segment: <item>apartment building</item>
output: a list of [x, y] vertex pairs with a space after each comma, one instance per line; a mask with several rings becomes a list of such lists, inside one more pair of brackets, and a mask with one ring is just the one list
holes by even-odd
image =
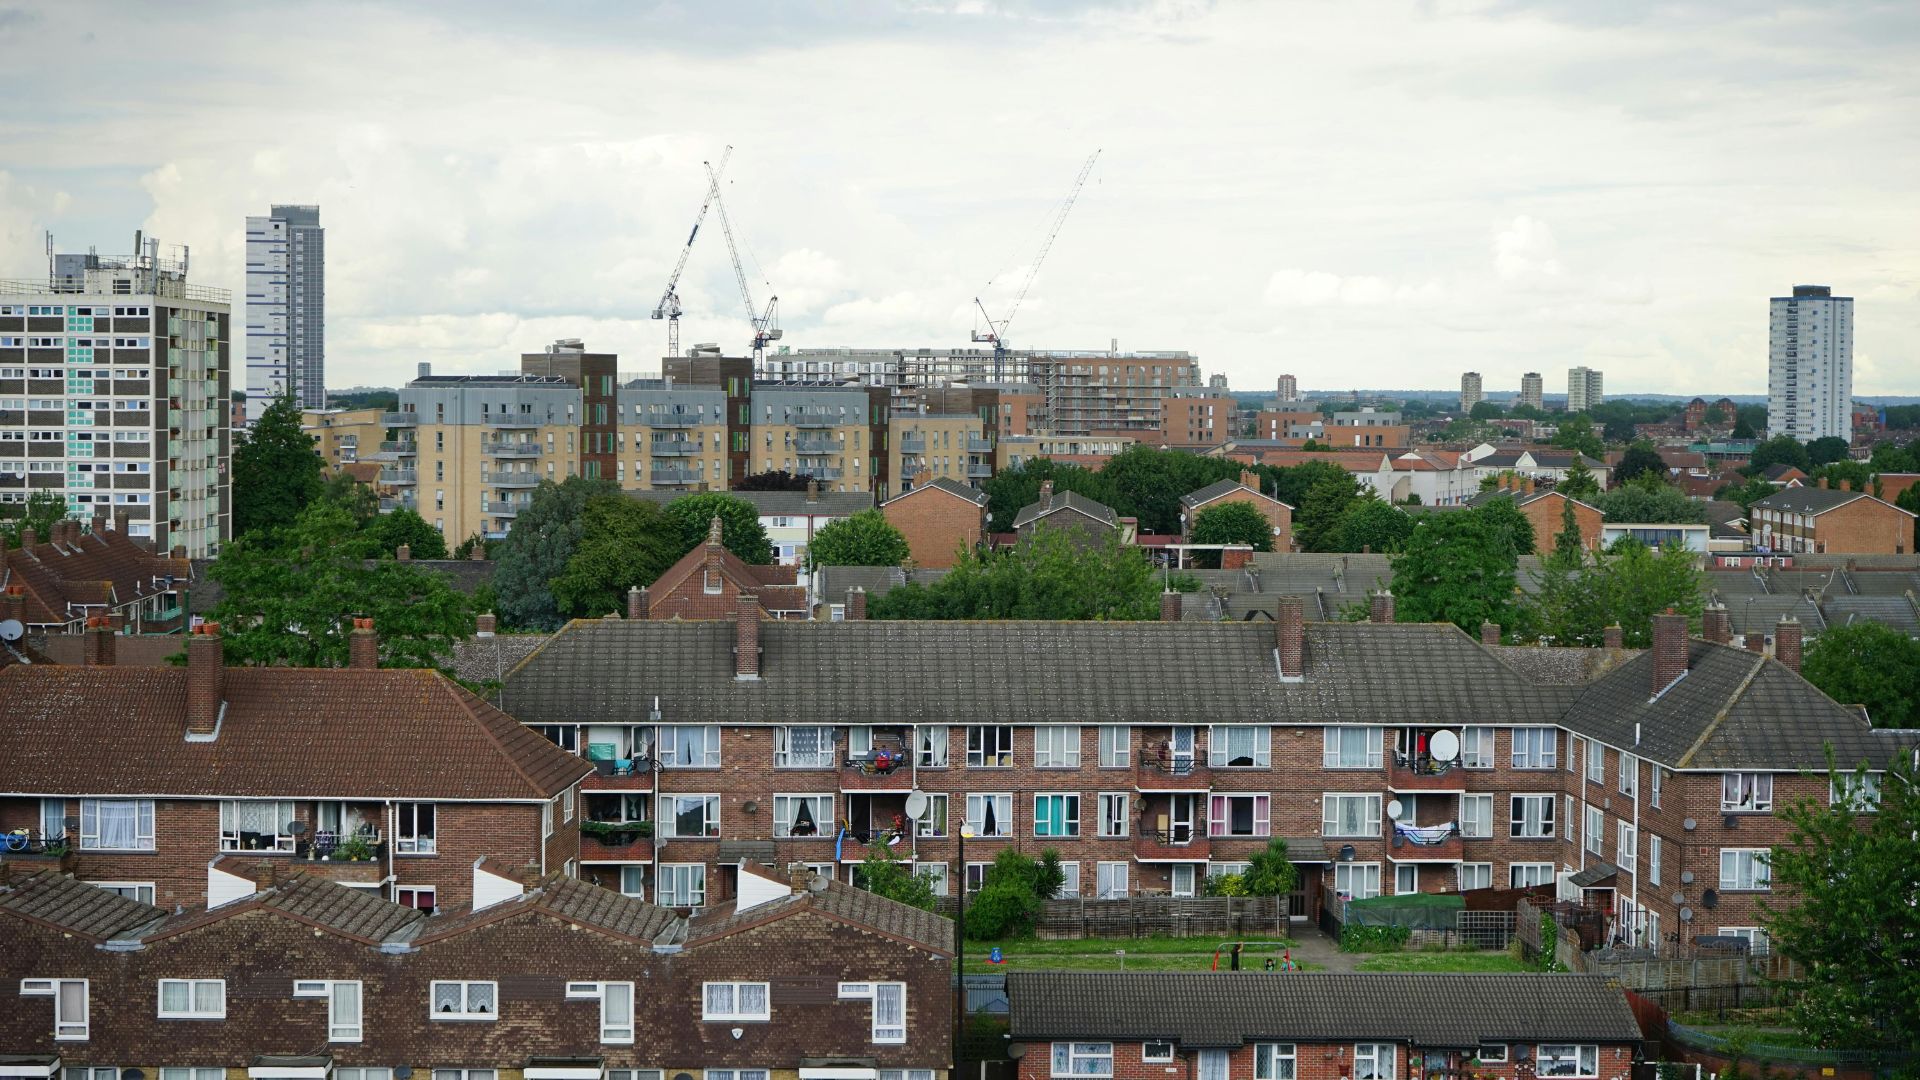
[[1568, 369], [1568, 397], [1567, 412], [1573, 413], [1586, 411], [1603, 403], [1603, 372], [1583, 366]]
[[634, 380], [620, 387], [616, 396], [616, 461], [613, 476], [627, 490], [644, 489], [677, 495], [704, 487], [717, 490], [729, 487], [729, 431], [727, 397], [723, 389], [674, 386], [669, 380]]
[[1296, 446], [1310, 439], [1319, 439], [1324, 435], [1325, 421], [1317, 409], [1268, 408], [1258, 411], [1255, 416], [1254, 439], [1273, 442], [1289, 441]]
[[1098, 470], [1106, 461], [1138, 443], [1132, 437], [1041, 434], [1025, 436], [1005, 436], [1000, 439], [997, 448], [998, 468], [1019, 468], [1023, 463], [1039, 458], [1046, 458], [1062, 464], [1071, 464]]
[[273, 205], [268, 215], [247, 217], [245, 224], [246, 252], [246, 419], [251, 424], [277, 398], [289, 396], [303, 409], [326, 408], [325, 351], [325, 230], [321, 227], [318, 205]]
[[182, 545], [190, 557], [211, 556], [230, 537], [229, 292], [188, 284], [186, 258], [161, 258], [157, 241], [128, 259], [57, 254], [53, 274], [40, 280], [0, 281], [0, 502], [21, 504], [34, 492], [60, 495], [74, 518], [126, 511], [129, 533], [163, 552]]
[[1877, 554], [1902, 555], [1912, 551], [1915, 535], [1915, 514], [1863, 492], [1827, 488], [1823, 479], [1819, 487], [1789, 486], [1753, 503], [1749, 511], [1749, 534], [1755, 547], [1786, 553]]
[[781, 470], [819, 482], [824, 490], [862, 492], [885, 490], [891, 464], [887, 450], [887, 391], [872, 388], [759, 385], [752, 388], [749, 401], [751, 474]]
[[1282, 405], [1300, 401], [1297, 377], [1291, 374], [1281, 374], [1277, 380], [1277, 400]]
[[1462, 414], [1470, 413], [1472, 409], [1484, 399], [1482, 376], [1479, 372], [1468, 371], [1461, 376], [1460, 409]]
[[1771, 298], [1769, 316], [1768, 435], [1788, 435], [1805, 443], [1824, 436], [1852, 440], [1853, 298], [1833, 296], [1830, 286], [1794, 286], [1790, 296]]
[[[1618, 940], [1667, 948], [1707, 935], [1752, 935], [1759, 900], [1776, 900], [1757, 853], [1787, 834], [1773, 809], [1802, 794], [1826, 800], [1825, 757], [1875, 773], [1916, 748], [1912, 732], [1877, 731], [1799, 677], [1799, 624], [1776, 627], [1776, 659], [1734, 648], [1724, 608], [1709, 612], [1706, 640], [1688, 640], [1684, 617], [1661, 617], [1651, 652], [1596, 656], [1597, 677], [1576, 685], [1535, 680], [1454, 626], [1393, 623], [1391, 596], [1375, 597], [1372, 623], [1304, 623], [1300, 597], [1281, 598], [1274, 622], [1178, 622], [1178, 600], [1159, 624], [866, 623], [850, 600], [844, 622], [772, 622], [743, 600], [735, 619], [672, 623], [599, 620], [572, 623], [506, 677], [511, 712], [566, 748], [605, 744], [616, 763], [584, 788], [588, 819], [645, 822], [645, 835], [618, 848], [583, 849], [584, 872], [668, 906], [698, 905], [739, 859], [775, 865], [804, 861], [848, 877], [876, 839], [947, 889], [976, 883], [1000, 848], [1061, 852], [1072, 896], [1197, 895], [1208, 873], [1236, 871], [1278, 837], [1302, 873], [1293, 915], [1316, 916], [1323, 888], [1352, 896], [1588, 881], [1613, 892]], [[974, 830], [961, 865], [954, 833], [964, 821]], [[902, 681], [920, 686], [903, 714]]]
[[138, 1074], [174, 1080], [244, 1076], [261, 1080], [390, 1080], [411, 1075], [438, 1080], [659, 1080], [682, 1075], [728, 1080], [822, 1075], [820, 1061], [845, 1063], [824, 1075], [879, 1080], [944, 1080], [951, 1065], [953, 938], [949, 921], [840, 884], [748, 871], [738, 898], [689, 917], [568, 878], [485, 861], [469, 867], [473, 904], [432, 916], [306, 872], [279, 872], [271, 861], [221, 859], [236, 864], [231, 894], [209, 909], [182, 912], [133, 900], [48, 870], [0, 878], [0, 923], [9, 944], [9, 1004], [0, 1014], [0, 1060], [11, 1077], [53, 1080]]
[[315, 449], [332, 472], [345, 465], [378, 460], [386, 430], [384, 409], [369, 408], [365, 409], [310, 409], [302, 411], [302, 429], [313, 441]]
[[134, 900], [167, 908], [217, 903], [234, 875], [208, 864], [224, 857], [269, 861], [288, 875], [301, 872], [417, 908], [462, 907], [472, 901], [472, 864], [483, 856], [568, 874], [578, 869], [580, 781], [593, 766], [558, 749], [435, 671], [378, 669], [379, 640], [369, 621], [352, 632], [352, 668], [224, 667], [217, 625], [204, 625], [185, 640], [185, 667], [112, 667], [112, 630], [99, 626], [98, 666], [11, 665], [0, 670], [0, 730], [12, 750], [0, 789], [0, 830], [30, 837], [24, 851], [9, 843], [0, 860], [30, 864], [36, 859]]
[[1196, 446], [1211, 446], [1218, 445], [1238, 436], [1238, 402], [1232, 396], [1213, 390], [1178, 390], [1167, 393], [1161, 400], [1161, 417], [1158, 440], [1161, 445]]
[[1528, 372], [1523, 374], [1517, 404], [1528, 406], [1537, 410], [1544, 410], [1543, 378], [1539, 372]]
[[993, 427], [985, 426], [982, 417], [971, 412], [952, 414], [896, 413], [889, 419], [889, 475], [896, 480], [892, 487], [901, 494], [936, 480], [945, 480], [965, 486], [979, 483], [992, 475], [996, 441]]
[[[382, 418], [395, 437], [380, 453], [387, 463], [380, 473], [383, 509], [411, 509], [439, 529], [451, 545], [476, 535], [491, 539], [504, 538], [514, 518], [530, 504], [532, 490], [542, 479], [559, 481], [582, 472], [584, 392], [558, 375], [440, 376], [424, 373], [399, 391], [398, 409]], [[607, 476], [615, 473], [618, 453], [605, 465]]]
[[1358, 410], [1336, 412], [1324, 431], [1324, 439], [1335, 448], [1404, 449], [1411, 444], [1410, 428], [1397, 411], [1381, 411], [1373, 407], [1365, 407]]

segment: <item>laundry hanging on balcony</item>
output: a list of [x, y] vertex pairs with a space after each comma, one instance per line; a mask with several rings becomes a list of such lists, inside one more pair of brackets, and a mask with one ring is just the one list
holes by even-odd
[[1456, 825], [1453, 821], [1437, 825], [1419, 826], [1404, 822], [1395, 822], [1394, 826], [1397, 833], [1407, 841], [1419, 846], [1432, 846], [1440, 844], [1455, 833]]

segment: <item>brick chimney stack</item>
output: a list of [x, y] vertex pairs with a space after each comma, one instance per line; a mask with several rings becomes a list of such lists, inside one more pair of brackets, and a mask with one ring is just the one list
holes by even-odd
[[109, 621], [103, 616], [89, 616], [83, 642], [84, 665], [89, 666], [113, 666], [116, 661], [116, 648], [115, 635]]
[[1653, 668], [1651, 694], [1657, 696], [1687, 672], [1688, 664], [1688, 627], [1686, 617], [1669, 610], [1653, 617]]
[[187, 640], [187, 734], [190, 739], [196, 736], [210, 739], [217, 730], [222, 707], [224, 665], [222, 644], [217, 623], [203, 623]]
[[1499, 624], [1489, 621], [1483, 621], [1480, 628], [1480, 637], [1482, 645], [1491, 646], [1498, 646], [1501, 641], [1502, 629]]
[[107, 511], [103, 508], [96, 508], [91, 520], [90, 528], [93, 535], [98, 536], [103, 535], [107, 528], [108, 516]]
[[372, 618], [355, 618], [349, 637], [349, 668], [361, 670], [373, 670], [379, 667], [378, 638]]
[[1179, 622], [1182, 618], [1182, 611], [1183, 597], [1179, 592], [1168, 590], [1162, 592], [1160, 599], [1159, 620], [1163, 622]]
[[19, 532], [20, 542], [23, 550], [31, 553], [31, 549], [39, 542], [37, 530], [29, 526], [21, 528]]
[[1371, 595], [1369, 617], [1370, 621], [1377, 624], [1385, 624], [1394, 622], [1394, 599], [1390, 590], [1382, 589], [1376, 591]]
[[807, 483], [805, 502], [810, 503], [817, 503], [819, 499], [820, 487], [817, 479], [809, 479]]
[[1240, 475], [1239, 483], [1244, 487], [1257, 491], [1261, 491], [1261, 480], [1259, 474], [1252, 470], [1243, 470]]
[[1283, 596], [1278, 599], [1276, 607], [1276, 646], [1278, 650], [1281, 677], [1290, 680], [1304, 677], [1304, 600], [1298, 596]]
[[15, 620], [25, 624], [25, 605], [24, 586], [15, 584], [6, 586], [4, 592], [0, 592], [0, 621]]
[[1049, 504], [1052, 498], [1054, 490], [1054, 486], [1052, 480], [1043, 480], [1040, 486], [1038, 498], [1042, 504]]
[[469, 561], [482, 562], [487, 560], [484, 542], [476, 542], [469, 550]]
[[735, 616], [736, 635], [735, 654], [737, 680], [751, 681], [760, 679], [760, 633], [761, 611], [756, 594], [743, 593], [738, 598]]
[[1783, 615], [1775, 627], [1775, 658], [1780, 662], [1797, 673], [1801, 670], [1803, 635], [1802, 626], [1796, 617], [1789, 615]]
[[723, 546], [723, 520], [717, 515], [711, 518], [709, 530], [705, 543], [705, 568], [708, 573], [717, 577], [721, 571]]
[[113, 515], [113, 531], [123, 537], [127, 535], [130, 515], [128, 511], [118, 508]]
[[410, 545], [404, 543], [397, 546], [396, 551], [396, 560], [403, 562], [411, 561], [411, 550]]
[[636, 585], [629, 588], [627, 595], [627, 607], [626, 618], [630, 620], [645, 620], [649, 618], [650, 602], [649, 591], [644, 587]]
[[1729, 612], [1723, 603], [1716, 601], [1707, 606], [1703, 613], [1703, 637], [1707, 640], [1721, 645], [1731, 644], [1733, 631]]
[[477, 614], [475, 637], [480, 638], [490, 638], [495, 635], [497, 624], [497, 616], [491, 612]]
[[863, 587], [855, 586], [848, 590], [844, 608], [844, 621], [863, 621], [867, 619], [867, 594]]
[[792, 895], [801, 895], [808, 891], [814, 875], [805, 863], [789, 863], [789, 881]]
[[1744, 633], [1744, 646], [1746, 650], [1758, 654], [1765, 654], [1765, 633], [1754, 631]]
[[1603, 647], [1609, 650], [1618, 651], [1624, 649], [1624, 633], [1623, 628], [1615, 624], [1603, 627]]

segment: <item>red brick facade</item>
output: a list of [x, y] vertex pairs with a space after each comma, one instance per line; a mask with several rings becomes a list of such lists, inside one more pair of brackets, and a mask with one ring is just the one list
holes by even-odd
[[978, 547], [986, 536], [986, 507], [984, 503], [961, 495], [937, 485], [926, 485], [883, 503], [881, 511], [907, 541], [911, 558], [917, 568], [950, 568], [960, 552]]
[[[1457, 1069], [1480, 1080], [1535, 1080], [1536, 1074], [1530, 1062], [1480, 1063], [1462, 1070], [1466, 1055], [1459, 1052], [1427, 1051], [1391, 1040], [1382, 1040], [1395, 1049], [1395, 1069], [1390, 1075], [1400, 1077], [1430, 1075]], [[1200, 1075], [1200, 1051], [1166, 1043], [1157, 1044], [1161, 1051], [1171, 1048], [1171, 1059], [1145, 1060], [1146, 1042], [1118, 1042], [1110, 1044], [1113, 1052], [1113, 1080], [1190, 1080]], [[1301, 1042], [1279, 1044], [1292, 1052], [1292, 1080], [1348, 1080], [1352, 1075], [1356, 1042]], [[1067, 1074], [1053, 1071], [1051, 1042], [1033, 1043], [1019, 1061], [1018, 1080], [1067, 1080]], [[1636, 1048], [1626, 1044], [1610, 1044], [1597, 1047], [1598, 1077], [1608, 1080], [1628, 1077]], [[1226, 1077], [1257, 1078], [1254, 1043], [1226, 1049]], [[1410, 1066], [1415, 1057], [1421, 1061], [1418, 1070]]]

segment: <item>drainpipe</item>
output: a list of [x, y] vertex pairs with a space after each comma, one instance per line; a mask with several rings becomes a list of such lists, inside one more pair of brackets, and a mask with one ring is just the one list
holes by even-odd
[[386, 880], [389, 884], [388, 897], [389, 901], [397, 901], [397, 861], [395, 855], [397, 844], [397, 809], [392, 799], [384, 801], [385, 815], [388, 824], [383, 848], [387, 869]]
[[[1633, 806], [1633, 823], [1635, 843], [1634, 856], [1634, 866], [1630, 868], [1632, 880], [1630, 891], [1630, 899], [1637, 919], [1644, 925], [1644, 918], [1640, 913], [1638, 898], [1638, 887], [1642, 874], [1640, 868], [1640, 853], [1645, 844], [1640, 828], [1641, 786], [1639, 771], [1640, 765], [1636, 764], [1633, 782], [1634, 788], [1632, 796]], [[1641, 760], [1638, 756], [1639, 748], [1636, 741], [1635, 754], [1637, 762]], [[1658, 769], [1657, 765], [1648, 764], [1650, 769]], [[1658, 942], [1653, 944], [1657, 952]]]

